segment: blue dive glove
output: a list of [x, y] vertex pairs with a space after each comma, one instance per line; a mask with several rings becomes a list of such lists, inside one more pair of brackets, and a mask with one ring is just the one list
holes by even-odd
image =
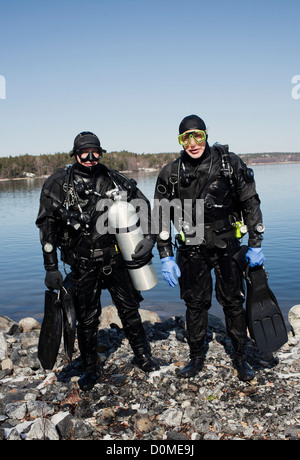
[[178, 277], [182, 276], [179, 268], [174, 259], [174, 257], [166, 257], [161, 259], [162, 263], [162, 274], [165, 280], [169, 285], [169, 286], [174, 287], [178, 284], [177, 280], [175, 277], [175, 273]]
[[250, 267], [258, 266], [262, 265], [265, 260], [265, 258], [261, 248], [253, 248], [249, 247], [247, 252], [246, 255], [246, 260], [250, 263]]

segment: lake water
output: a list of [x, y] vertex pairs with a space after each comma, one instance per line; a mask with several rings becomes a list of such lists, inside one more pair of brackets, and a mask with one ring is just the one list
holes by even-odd
[[[41, 321], [43, 317], [44, 285], [44, 270], [38, 229], [34, 226], [39, 206], [39, 196], [44, 179], [31, 179], [0, 182], [0, 209], [1, 215], [0, 238], [1, 243], [0, 258], [0, 315], [5, 315], [17, 321], [26, 316], [31, 316]], [[269, 283], [276, 296], [286, 320], [290, 307], [300, 303], [300, 282], [299, 278], [300, 246], [299, 230], [300, 226], [299, 200], [300, 192], [300, 164], [283, 164], [280, 165], [253, 166], [258, 190], [262, 204], [262, 209], [266, 228], [263, 249], [266, 259], [265, 266], [269, 275]], [[151, 290], [143, 293], [144, 301], [140, 306], [156, 312], [162, 316], [182, 315], [186, 312], [183, 302], [179, 297], [179, 289], [169, 287], [162, 278], [158, 254], [155, 249], [153, 261], [159, 278], [159, 284]], [[139, 187], [150, 200], [152, 199], [157, 173], [149, 172], [131, 176], [138, 180]], [[222, 308], [214, 298], [211, 313], [223, 318]], [[111, 299], [108, 292], [104, 291], [101, 297], [102, 306], [111, 305]]]

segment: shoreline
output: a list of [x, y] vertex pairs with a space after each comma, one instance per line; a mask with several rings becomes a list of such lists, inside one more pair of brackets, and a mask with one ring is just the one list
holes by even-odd
[[[300, 164], [300, 161], [283, 161], [281, 162], [250, 162], [246, 164], [249, 166], [255, 166], [274, 165], [295, 164]], [[0, 178], [0, 182], [16, 181], [21, 180], [27, 180], [29, 181], [37, 179], [46, 179], [50, 176], [46, 175], [42, 175], [44, 176], [25, 177], [5, 178]], [[159, 172], [161, 168], [153, 168], [150, 170], [121, 170], [118, 172], [125, 173], [132, 173], [136, 174], [141, 173], [148, 173]]]

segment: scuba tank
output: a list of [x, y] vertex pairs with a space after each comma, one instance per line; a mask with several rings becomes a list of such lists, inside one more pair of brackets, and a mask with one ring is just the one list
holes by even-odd
[[132, 259], [131, 255], [133, 254], [136, 247], [139, 242], [145, 238], [141, 228], [138, 224], [139, 219], [134, 207], [131, 203], [122, 200], [121, 193], [117, 188], [106, 193], [108, 197], [113, 199], [114, 203], [110, 207], [108, 213], [108, 225], [115, 230], [116, 239], [134, 286], [137, 291], [144, 291], [152, 289], [158, 282], [158, 279], [151, 260], [142, 265]]

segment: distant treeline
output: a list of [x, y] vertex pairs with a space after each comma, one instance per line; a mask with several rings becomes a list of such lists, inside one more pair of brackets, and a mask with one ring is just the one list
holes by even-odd
[[[0, 157], [0, 179], [6, 179], [28, 177], [32, 175], [39, 176], [48, 176], [57, 169], [65, 166], [74, 162], [74, 158], [70, 157], [70, 153], [57, 153], [53, 154], [42, 154], [38, 156], [26, 154], [18, 156]], [[148, 169], [157, 169], [178, 156], [178, 153], [143, 154], [138, 154], [125, 151], [119, 152], [112, 152], [104, 154], [101, 162], [112, 169], [116, 169], [120, 171], [136, 171]]]
[[241, 154], [239, 155], [247, 165], [248, 164], [250, 165], [257, 164], [281, 163], [294, 163], [300, 161], [300, 152], [287, 153], [281, 152], [276, 152], [272, 153], [249, 154]]
[[[66, 165], [74, 162], [74, 158], [70, 157], [70, 153], [57, 153], [53, 154], [43, 154], [38, 156], [26, 154], [18, 156], [0, 157], [0, 179], [7, 179], [37, 176], [48, 176], [57, 169]], [[121, 171], [137, 171], [151, 169], [159, 169], [164, 165], [177, 157], [179, 153], [138, 154], [126, 151], [112, 152], [104, 154], [102, 159], [102, 163], [111, 168]], [[248, 164], [264, 164], [269, 163], [296, 162], [300, 162], [300, 152], [296, 153], [272, 153], [244, 154], [238, 155]]]

